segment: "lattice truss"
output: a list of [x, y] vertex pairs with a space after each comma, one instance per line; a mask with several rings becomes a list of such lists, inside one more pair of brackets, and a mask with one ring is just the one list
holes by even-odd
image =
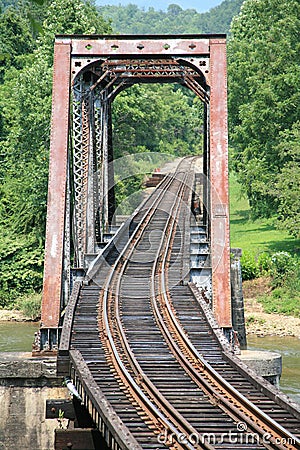
[[[114, 60], [98, 61], [84, 69], [73, 80], [71, 116], [72, 128], [72, 168], [71, 183], [73, 214], [73, 243], [75, 255], [75, 263], [79, 267], [85, 267], [84, 259], [86, 254], [97, 252], [98, 244], [103, 241], [103, 235], [109, 228], [109, 212], [108, 195], [109, 181], [108, 177], [109, 151], [109, 137], [110, 105], [117, 94], [126, 87], [138, 82], [148, 83], [152, 82], [177, 82], [189, 87], [204, 103], [209, 104], [209, 94], [203, 83], [204, 77], [191, 66], [175, 59], [165, 59]], [[205, 61], [200, 61], [199, 65], [206, 65]]]
[[[180, 83], [187, 86], [190, 89], [207, 104], [209, 103], [209, 98], [207, 90], [203, 87], [202, 83], [204, 79], [199, 72], [185, 64], [183, 64], [183, 60], [169, 59], [171, 60], [159, 60], [161, 59], [149, 60], [109, 60], [102, 64], [103, 75], [101, 79], [106, 76], [110, 84], [119, 86], [114, 95], [125, 85], [130, 85], [137, 82], [169, 82], [171, 81]], [[198, 64], [204, 68], [207, 62], [201, 60]]]
[[86, 129], [85, 125], [86, 119], [84, 116], [86, 107], [84, 100], [84, 86], [83, 77], [81, 76], [74, 81], [73, 90], [72, 118], [73, 132], [72, 138], [73, 162], [73, 173], [74, 217], [74, 248], [79, 266], [81, 266], [84, 247], [85, 233], [85, 229], [86, 213], [85, 209], [87, 186], [87, 172], [85, 171], [88, 161], [87, 148], [86, 141], [87, 143]]
[[104, 161], [107, 153], [107, 125], [108, 117], [105, 93], [99, 93], [99, 88], [91, 90], [92, 80], [86, 81], [83, 74], [74, 79], [72, 95], [72, 168], [73, 218], [73, 235], [75, 259], [79, 267], [84, 267], [84, 255], [97, 252], [97, 245], [102, 239], [104, 229], [107, 224], [107, 214], [105, 214], [107, 200], [103, 197], [105, 177], [104, 173], [105, 167]]

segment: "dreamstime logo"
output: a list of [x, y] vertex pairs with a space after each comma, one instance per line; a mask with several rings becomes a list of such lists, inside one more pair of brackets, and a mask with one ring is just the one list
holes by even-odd
[[189, 435], [182, 433], [170, 433], [166, 430], [162, 432], [158, 435], [157, 439], [160, 444], [173, 445], [177, 443], [182, 444], [188, 444], [195, 445], [204, 444], [204, 443], [213, 445], [228, 444], [251, 444], [269, 444], [274, 443], [277, 445], [284, 444], [295, 445], [296, 440], [292, 438], [273, 438], [271, 434], [265, 432], [262, 437], [257, 433], [248, 432], [248, 425], [244, 422], [238, 422], [236, 425], [236, 430], [229, 430], [228, 432], [219, 434], [211, 433], [193, 433]]

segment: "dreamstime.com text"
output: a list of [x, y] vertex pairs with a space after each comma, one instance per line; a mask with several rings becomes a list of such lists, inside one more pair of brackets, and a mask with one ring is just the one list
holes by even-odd
[[292, 438], [277, 438], [268, 433], [264, 433], [262, 437], [258, 434], [247, 431], [247, 424], [243, 422], [238, 422], [236, 430], [230, 430], [226, 432], [218, 434], [212, 433], [201, 433], [203, 434], [194, 433], [187, 435], [183, 433], [171, 433], [166, 430], [158, 435], [157, 439], [159, 443], [169, 445], [176, 444], [174, 443], [196, 445], [206, 443], [213, 445], [226, 443], [231, 444], [267, 444], [274, 443], [278, 445], [287, 444], [294, 445], [296, 440]]

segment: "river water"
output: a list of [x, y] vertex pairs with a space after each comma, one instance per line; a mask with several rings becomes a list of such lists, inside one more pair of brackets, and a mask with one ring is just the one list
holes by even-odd
[[[258, 337], [254, 335], [248, 335], [248, 349], [252, 349], [267, 350], [279, 352], [282, 356], [283, 364], [283, 370], [280, 382], [280, 389], [300, 404], [300, 339], [289, 337], [278, 337], [274, 336]], [[35, 333], [39, 327], [39, 323], [23, 322], [0, 322], [0, 352], [12, 351], [21, 352], [30, 352]]]
[[272, 336], [258, 337], [254, 335], [249, 335], [247, 339], [248, 341], [248, 349], [276, 351], [282, 355], [282, 363], [283, 367], [282, 374], [280, 381], [280, 389], [300, 404], [300, 339], [293, 337], [282, 337]]
[[32, 348], [32, 344], [34, 339], [34, 334], [39, 328], [39, 323], [31, 322], [12, 322], [0, 322], [0, 352], [7, 352], [11, 351], [16, 352], [30, 352]]

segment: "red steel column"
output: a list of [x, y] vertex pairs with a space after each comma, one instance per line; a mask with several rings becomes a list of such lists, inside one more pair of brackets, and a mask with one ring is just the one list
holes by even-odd
[[230, 276], [230, 253], [229, 230], [229, 215], [228, 174], [228, 140], [227, 117], [227, 82], [226, 59], [226, 39], [210, 39], [210, 78], [211, 88], [210, 111], [210, 170], [211, 202], [211, 240], [213, 307], [218, 323], [221, 327], [231, 327], [231, 299]]
[[67, 157], [68, 145], [69, 107], [70, 93], [70, 70], [71, 48], [70, 43], [55, 43], [52, 104], [51, 138], [50, 145], [49, 179], [45, 253], [44, 274], [43, 293], [41, 319], [41, 326], [46, 329], [59, 326], [60, 314], [63, 258], [66, 197]]

